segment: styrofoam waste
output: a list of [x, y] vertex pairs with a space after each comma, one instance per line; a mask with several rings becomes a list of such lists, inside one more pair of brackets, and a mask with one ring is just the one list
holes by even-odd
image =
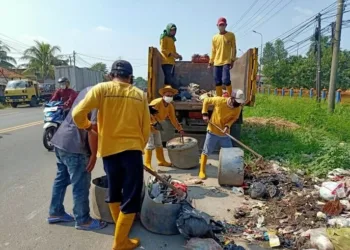
[[350, 211], [350, 204], [349, 200], [340, 200], [341, 204], [344, 206], [344, 210], [346, 211]]
[[344, 227], [350, 227], [350, 218], [339, 217], [335, 217], [333, 218], [328, 220], [327, 224], [331, 226], [335, 226], [343, 228]]
[[322, 185], [319, 190], [320, 194], [321, 197], [326, 200], [334, 200], [335, 196], [339, 197], [337, 198], [342, 198], [346, 197], [345, 187], [344, 183], [340, 182], [323, 182]]

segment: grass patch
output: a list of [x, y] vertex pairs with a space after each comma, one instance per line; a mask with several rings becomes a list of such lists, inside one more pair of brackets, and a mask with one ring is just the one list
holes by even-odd
[[[261, 95], [258, 94], [255, 107], [245, 108], [244, 112], [244, 116], [247, 122], [244, 123], [242, 134], [242, 141], [249, 145], [267, 159], [271, 159], [278, 160], [293, 168], [301, 168], [317, 175], [325, 175], [330, 169], [339, 168], [350, 169], [350, 106], [337, 105], [335, 113], [329, 114], [327, 110], [327, 104], [323, 103], [319, 104], [315, 100], [311, 100], [306, 98], [296, 98]], [[260, 118], [265, 118], [266, 122], [264, 124]]]
[[6, 107], [4, 105], [0, 103], [0, 109], [4, 109]]

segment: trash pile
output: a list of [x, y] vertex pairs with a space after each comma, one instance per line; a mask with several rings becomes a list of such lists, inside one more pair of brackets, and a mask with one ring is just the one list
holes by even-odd
[[[281, 247], [289, 249], [306, 249], [311, 248], [331, 250], [341, 250], [350, 249], [350, 170], [336, 169], [329, 173], [326, 180], [308, 177], [300, 170], [292, 174], [288, 169], [282, 168], [276, 163], [270, 162], [269, 166], [257, 172], [247, 171], [244, 186], [232, 188], [232, 192], [241, 196], [246, 195], [246, 201], [239, 208], [234, 211], [234, 225], [243, 227], [243, 233], [239, 236], [251, 242], [262, 241], [270, 247]], [[248, 202], [248, 196], [257, 202]]]
[[201, 101], [205, 98], [208, 97], [212, 97], [216, 96], [216, 92], [213, 90], [209, 91], [203, 90], [205, 89], [200, 89], [200, 85], [196, 83], [191, 83], [186, 87], [182, 87], [180, 88], [179, 93], [176, 97], [177, 99], [175, 100], [188, 101], [196, 101], [200, 102]]
[[209, 63], [210, 59], [209, 55], [207, 54], [202, 55], [196, 54], [195, 53], [192, 57], [192, 60], [190, 60], [194, 63]]
[[180, 197], [176, 195], [174, 191], [167, 187], [166, 185], [159, 181], [154, 177], [150, 177], [147, 185], [149, 194], [151, 199], [155, 202], [157, 203], [168, 204], [173, 204], [180, 203], [180, 201], [187, 198], [188, 189], [186, 184], [178, 180], [172, 179], [171, 175], [162, 175], [161, 177], [168, 182], [178, 189], [179, 189], [184, 193], [184, 197]]

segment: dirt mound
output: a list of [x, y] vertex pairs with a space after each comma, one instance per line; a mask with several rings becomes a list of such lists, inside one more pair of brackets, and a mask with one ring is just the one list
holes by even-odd
[[255, 117], [245, 118], [245, 123], [250, 124], [260, 125], [265, 126], [273, 126], [277, 128], [289, 129], [293, 129], [292, 130], [300, 128], [300, 126], [292, 122], [290, 122], [281, 118], [271, 118]]

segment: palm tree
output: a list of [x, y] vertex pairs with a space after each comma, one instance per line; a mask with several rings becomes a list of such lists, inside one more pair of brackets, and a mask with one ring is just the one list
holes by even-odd
[[25, 73], [37, 74], [39, 78], [44, 79], [49, 77], [54, 78], [54, 66], [61, 63], [64, 60], [61, 60], [61, 56], [57, 56], [56, 53], [61, 51], [60, 47], [56, 46], [52, 46], [47, 43], [35, 41], [35, 45], [25, 50], [21, 60], [26, 60], [29, 62], [24, 65], [27, 69], [22, 73], [27, 74]]
[[10, 48], [0, 41], [0, 67], [7, 68], [15, 68], [16, 60], [8, 55], [9, 51], [10, 53]]

